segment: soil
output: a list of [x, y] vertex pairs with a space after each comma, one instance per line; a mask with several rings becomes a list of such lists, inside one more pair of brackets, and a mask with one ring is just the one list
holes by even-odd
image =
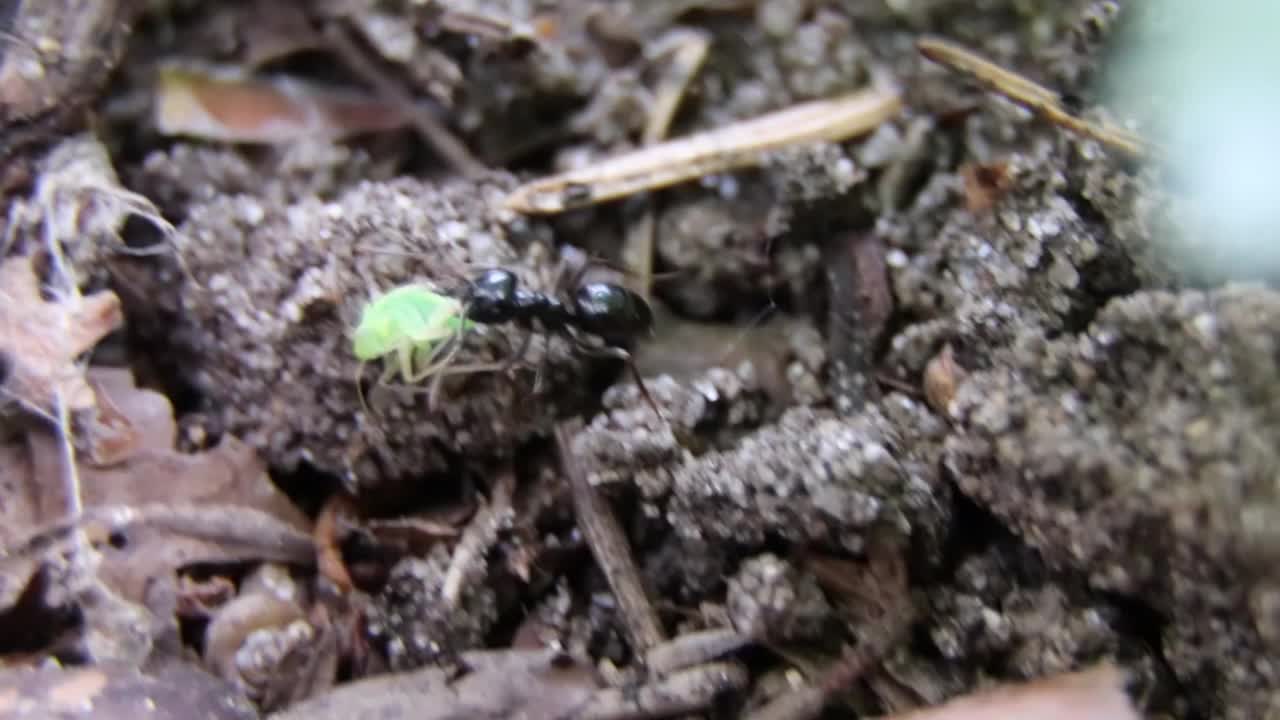
[[[732, 626], [761, 649], [738, 654], [750, 679], [706, 716], [739, 717], [789, 688], [784, 669], [815, 678], [848, 647], [879, 643], [880, 606], [911, 606], [906, 625], [853, 685], [827, 699], [830, 718], [905, 712], [997, 683], [1045, 678], [1111, 660], [1130, 672], [1126, 690], [1146, 717], [1280, 718], [1280, 383], [1280, 295], [1264, 282], [1232, 283], [1180, 271], [1165, 259], [1180, 200], [1163, 189], [1156, 169], [1037, 117], [920, 56], [915, 40], [936, 33], [1077, 100], [1087, 118], [1106, 118], [1096, 92], [1109, 41], [1140, 2], [673, 0], [606, 2], [325, 2], [290, 4], [164, 0], [145, 4], [53, 2], [86, 21], [42, 26], [43, 10], [18, 2], [6, 32], [78, 38], [98, 26], [99, 53], [63, 57], [45, 91], [66, 101], [40, 103], [10, 79], [15, 50], [0, 58], [7, 259], [44, 251], [51, 226], [86, 298], [111, 290], [123, 306], [124, 331], [106, 336], [92, 363], [130, 368], [140, 387], [165, 396], [173, 416], [156, 447], [188, 458], [248, 446], [264, 467], [236, 473], [287, 493], [308, 522], [239, 494], [225, 501], [312, 531], [320, 554], [315, 564], [202, 535], [217, 548], [148, 564], [148, 576], [92, 594], [74, 562], [5, 564], [0, 651], [22, 673], [46, 659], [112, 670], [124, 693], [204, 666], [199, 692], [234, 696], [224, 717], [245, 717], [320, 698], [316, 717], [347, 717], [353, 681], [390, 672], [466, 672], [469, 653], [554, 639], [625, 683], [641, 677], [643, 652], [576, 526], [569, 468], [552, 441], [557, 423], [584, 418], [568, 450], [616, 516], [667, 636]], [[479, 268], [509, 268], [528, 291], [562, 296], [574, 252], [618, 264], [640, 225], [651, 223], [653, 334], [631, 344], [643, 389], [618, 359], [590, 354], [571, 338], [509, 324], [479, 326], [464, 339], [458, 362], [492, 367], [410, 387], [352, 353], [352, 333], [373, 297], [400, 285], [461, 289]], [[866, 136], [775, 150], [757, 166], [553, 216], [521, 215], [503, 202], [521, 183], [638, 147], [668, 56], [651, 50], [694, 29], [711, 43], [680, 102], [669, 135], [676, 138], [892, 78], [904, 109]], [[230, 66], [376, 93], [328, 38], [340, 24], [379, 71], [469, 149], [479, 169], [452, 165], [413, 127], [255, 144], [162, 133], [154, 119], [155, 75], [165, 62]], [[113, 652], [91, 600], [136, 608], [146, 619], [147, 651]], [[39, 556], [55, 510], [4, 533], [8, 558]], [[285, 600], [251, 601], [255, 574], [282, 562], [299, 588]], [[0, 493], [59, 480], [29, 460], [11, 461]], [[15, 459], [50, 429], [20, 411], [8, 425]], [[182, 490], [186, 470], [166, 481], [165, 507], [199, 506], [207, 496]], [[4, 383], [33, 356], [3, 331]], [[32, 618], [55, 618], [73, 639], [11, 631]], [[226, 655], [211, 652], [206, 628], [230, 626]], [[639, 290], [645, 283], [608, 267], [594, 272]], [[102, 508], [161, 502], [123, 493]], [[475, 16], [503, 20], [499, 30], [457, 24]], [[544, 656], [519, 673], [555, 675]], [[901, 589], [874, 568], [900, 565]], [[477, 682], [502, 684], [503, 673], [478, 669]], [[89, 177], [108, 199], [84, 200]], [[537, 703], [514, 692], [507, 711]]]

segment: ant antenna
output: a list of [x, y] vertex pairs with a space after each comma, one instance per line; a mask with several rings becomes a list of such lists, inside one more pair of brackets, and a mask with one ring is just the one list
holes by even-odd
[[771, 315], [777, 310], [777, 303], [771, 299], [769, 303], [753, 316], [749, 322], [736, 334], [734, 338], [725, 348], [716, 360], [715, 365], [721, 366], [739, 348], [750, 333], [758, 327]]

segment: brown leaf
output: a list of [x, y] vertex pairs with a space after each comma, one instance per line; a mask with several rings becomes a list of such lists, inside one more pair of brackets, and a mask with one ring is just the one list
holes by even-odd
[[72, 415], [95, 409], [95, 394], [76, 360], [109, 333], [122, 326], [123, 316], [118, 297], [108, 290], [85, 296], [72, 296], [49, 300], [43, 298], [32, 255], [9, 258], [0, 263], [0, 352], [8, 364], [8, 377], [4, 379], [3, 390], [25, 407], [50, 416], [55, 414], [55, 398], [60, 395]]
[[[126, 600], [142, 604], [148, 582], [193, 562], [232, 562], [277, 554], [272, 559], [298, 561], [294, 551], [256, 547], [254, 538], [275, 537], [269, 533], [294, 533], [308, 544], [310, 522], [271, 482], [255, 451], [234, 438], [226, 438], [215, 448], [195, 455], [174, 451], [176, 428], [168, 399], [153, 391], [137, 388], [127, 372], [94, 370], [91, 375], [110, 395], [113, 407], [125, 418], [140, 440], [133, 452], [114, 465], [101, 467], [82, 460], [78, 465], [82, 503], [88, 516], [108, 508], [134, 508], [135, 515], [156, 518], [169, 515], [169, 522], [105, 523], [99, 577]], [[31, 430], [22, 445], [0, 445], [0, 459], [9, 460], [0, 469], [0, 487], [7, 491], [0, 505], [0, 540], [7, 548], [32, 535], [37, 529], [62, 523], [68, 503], [62, 492], [64, 471], [58, 440], [50, 431]]]
[[170, 66], [161, 69], [156, 90], [156, 124], [162, 133], [241, 143], [276, 143], [296, 141], [300, 137], [338, 138], [357, 133], [400, 129], [406, 125], [406, 120], [397, 108], [360, 93], [319, 87], [291, 78], [262, 79], [249, 76], [236, 68], [219, 71]]

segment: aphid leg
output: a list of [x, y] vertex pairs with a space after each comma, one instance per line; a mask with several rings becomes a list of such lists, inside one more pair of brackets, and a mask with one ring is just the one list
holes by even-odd
[[412, 385], [429, 378], [433, 378], [428, 392], [428, 408], [435, 409], [443, 379], [447, 375], [464, 374], [494, 370], [500, 368], [502, 364], [490, 363], [480, 363], [464, 365], [455, 365], [454, 361], [463, 344], [466, 328], [460, 327], [442, 343], [418, 346], [421, 367], [413, 372], [412, 377], [407, 379]]
[[403, 379], [409, 383], [414, 383], [414, 367], [413, 362], [414, 354], [418, 346], [412, 342], [404, 341], [396, 349], [396, 364], [390, 366], [387, 373], [380, 381], [380, 385], [393, 377], [397, 369]]
[[363, 360], [358, 365], [356, 373], [354, 378], [360, 406], [366, 417], [372, 418], [372, 412], [367, 402], [362, 385], [362, 381], [366, 364]]
[[444, 377], [462, 345], [460, 333], [449, 343], [450, 349], [440, 361], [433, 364], [424, 369], [424, 376], [434, 374], [428, 396], [428, 408], [434, 410], [437, 405], [440, 389]]
[[519, 363], [524, 358], [531, 343], [532, 333], [527, 331], [518, 349], [512, 350], [510, 343], [504, 335], [499, 334], [503, 341], [507, 346], [508, 353], [507, 355], [508, 359], [502, 363], [499, 369], [500, 372], [506, 372]]

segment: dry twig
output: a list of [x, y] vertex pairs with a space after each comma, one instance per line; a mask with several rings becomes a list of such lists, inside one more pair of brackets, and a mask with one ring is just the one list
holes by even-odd
[[792, 145], [824, 141], [837, 142], [872, 130], [898, 113], [902, 101], [896, 90], [868, 89], [838, 98], [809, 102], [726, 127], [650, 146], [578, 169], [528, 183], [514, 190], [505, 201], [509, 208], [528, 214], [553, 214], [670, 186], [707, 175], [758, 165], [768, 152]]
[[[671, 67], [663, 76], [651, 104], [642, 139], [643, 145], [652, 146], [666, 137], [675, 114], [690, 82], [705, 61], [710, 45], [710, 39], [704, 32], [685, 30], [674, 34], [663, 44], [671, 46], [662, 48], [672, 55]], [[656, 220], [651, 202], [641, 216], [628, 230], [623, 246], [622, 255], [625, 266], [636, 280], [637, 292], [649, 299], [653, 274], [653, 245]]]
[[1052, 123], [1135, 157], [1149, 156], [1152, 148], [1145, 140], [1133, 133], [1117, 126], [1090, 122], [1070, 113], [1064, 106], [1059, 94], [1040, 85], [1023, 76], [1001, 67], [958, 45], [937, 37], [927, 37], [919, 39], [916, 46], [925, 57], [970, 77], [982, 85], [1006, 97]]
[[562, 423], [556, 427], [555, 436], [562, 464], [569, 480], [578, 526], [614, 593], [635, 652], [642, 655], [664, 641], [665, 633], [641, 580], [628, 543], [611, 509], [593, 486], [573, 451], [572, 437], [582, 427], [580, 419]]
[[469, 574], [495, 540], [506, 516], [511, 509], [516, 480], [513, 468], [508, 467], [500, 475], [493, 491], [491, 501], [479, 509], [465, 530], [454, 551], [441, 590], [441, 599], [451, 607], [456, 607]]

